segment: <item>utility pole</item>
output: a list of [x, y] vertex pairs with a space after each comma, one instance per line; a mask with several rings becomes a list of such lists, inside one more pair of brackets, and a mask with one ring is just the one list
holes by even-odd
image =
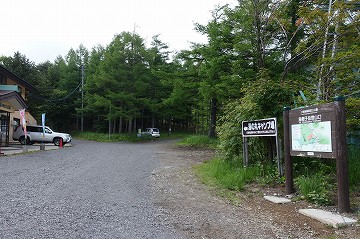
[[82, 61], [81, 64], [81, 78], [82, 82], [81, 91], [81, 95], [82, 99], [81, 100], [81, 132], [83, 132], [83, 109], [84, 105], [83, 101], [84, 95], [84, 65]]

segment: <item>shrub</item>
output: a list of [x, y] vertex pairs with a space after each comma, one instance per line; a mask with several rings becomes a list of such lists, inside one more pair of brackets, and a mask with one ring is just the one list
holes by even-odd
[[328, 175], [324, 175], [324, 174], [320, 172], [321, 173], [316, 173], [311, 175], [305, 176], [300, 176], [295, 179], [295, 186], [298, 187], [299, 191], [304, 198], [309, 201], [315, 203], [322, 205], [327, 205], [331, 204], [331, 194], [333, 187], [331, 183], [328, 183], [331, 181]]

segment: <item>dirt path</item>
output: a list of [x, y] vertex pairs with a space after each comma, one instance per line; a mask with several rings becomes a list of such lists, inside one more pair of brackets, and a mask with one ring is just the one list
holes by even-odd
[[263, 194], [272, 195], [276, 193], [284, 193], [284, 189], [280, 190], [252, 187], [236, 195], [237, 204], [219, 195], [219, 191], [201, 183], [193, 173], [192, 166], [212, 157], [214, 152], [203, 150], [182, 149], [175, 146], [160, 147], [158, 153], [162, 163], [162, 168], [152, 173], [156, 192], [154, 198], [156, 204], [164, 209], [172, 226], [186, 234], [190, 238], [329, 238], [360, 238], [360, 229], [359, 225], [347, 228], [333, 229], [317, 221], [304, 216], [298, 213], [298, 209], [312, 206], [302, 201], [285, 205], [277, 205], [264, 200]]

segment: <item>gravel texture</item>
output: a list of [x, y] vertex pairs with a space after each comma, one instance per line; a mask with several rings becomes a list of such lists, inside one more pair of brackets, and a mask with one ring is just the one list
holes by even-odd
[[156, 148], [149, 144], [107, 143], [101, 143], [78, 141], [73, 146], [62, 149], [0, 158], [0, 238], [183, 238], [180, 233], [170, 226], [166, 220], [158, 219], [162, 213], [162, 209], [154, 204], [151, 199], [152, 194], [151, 173], [159, 164], [156, 159]]
[[183, 150], [172, 146], [173, 142], [157, 140], [149, 143], [100, 143], [85, 141], [75, 141], [71, 146], [63, 149], [3, 157], [0, 158], [0, 238], [317, 238], [323, 235], [332, 235], [336, 233], [343, 238], [356, 238], [359, 227], [355, 227], [350, 230], [335, 231], [314, 221], [299, 221], [300, 216], [293, 212], [295, 206], [286, 209], [284, 219], [278, 212], [277, 207], [259, 200], [258, 194], [239, 195], [239, 204], [235, 205], [217, 194], [214, 190], [200, 183], [192, 171], [192, 165], [199, 163], [212, 156], [212, 151]]
[[[301, 215], [298, 210], [302, 208], [316, 207], [304, 201], [299, 201], [286, 204], [275, 204], [265, 200], [263, 195], [271, 195], [284, 196], [285, 188], [261, 187], [257, 185], [248, 185], [244, 191], [236, 193], [227, 191], [229, 200], [223, 197], [224, 191], [201, 184], [194, 174], [193, 166], [213, 157], [215, 153], [205, 150], [183, 149], [176, 147], [169, 146], [158, 153], [162, 161], [162, 167], [153, 175], [157, 191], [155, 198], [158, 205], [166, 210], [173, 226], [179, 230], [187, 233], [187, 238], [296, 238], [324, 238], [360, 239], [360, 224], [349, 227], [337, 229], [332, 228], [306, 216]], [[345, 215], [354, 218], [359, 216], [358, 212]], [[334, 207], [321, 208], [328, 211], [334, 211]]]

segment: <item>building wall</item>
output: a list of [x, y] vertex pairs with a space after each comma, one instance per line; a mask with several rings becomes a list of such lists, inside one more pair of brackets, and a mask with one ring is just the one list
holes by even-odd
[[[22, 124], [21, 120], [20, 113], [19, 111], [15, 111], [15, 112], [10, 114], [10, 121], [9, 140], [10, 142], [14, 142], [14, 140], [12, 138], [13, 133], [15, 129], [18, 125], [20, 122], [20, 126]], [[26, 121], [27, 125], [37, 125], [37, 120], [28, 112], [26, 112]]]
[[[2, 120], [0, 120], [1, 124], [1, 128], [9, 129], [8, 134], [9, 132], [9, 142], [13, 142], [12, 136], [13, 136], [14, 129], [21, 124], [21, 119], [20, 115], [19, 110], [16, 110], [9, 102], [3, 101], [4, 102], [0, 102], [0, 114], [2, 118]], [[24, 100], [26, 99], [26, 91], [27, 85], [25, 84], [23, 85], [20, 80], [20, 84], [16, 80], [17, 76], [13, 79], [8, 77], [6, 77], [7, 73], [4, 75], [0, 74], [0, 84], [3, 85], [13, 85], [18, 86], [19, 93]], [[37, 122], [32, 115], [28, 112], [26, 112], [26, 121], [28, 125], [35, 125], [38, 123]], [[4, 132], [1, 133], [4, 134]]]

